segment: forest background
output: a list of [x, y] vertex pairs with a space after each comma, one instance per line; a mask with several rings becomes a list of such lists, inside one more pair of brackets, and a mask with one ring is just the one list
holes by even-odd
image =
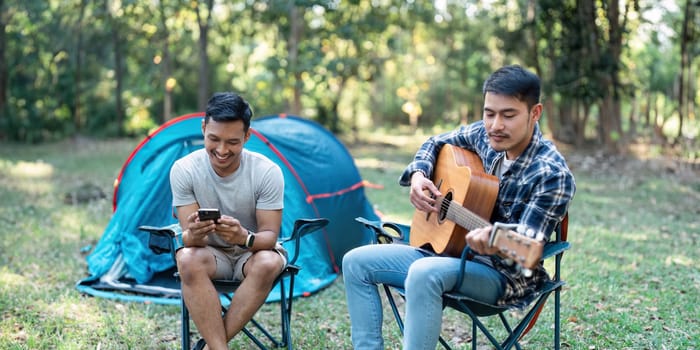
[[0, 141], [37, 143], [79, 136], [100, 137], [140, 136], [174, 116], [202, 110], [213, 91], [232, 90], [241, 92], [254, 106], [257, 116], [286, 113], [314, 119], [339, 135], [355, 135], [361, 130], [406, 126], [411, 129], [440, 126], [449, 128], [481, 117], [482, 82], [493, 69], [505, 64], [518, 63], [535, 71], [543, 79], [544, 129], [554, 139], [571, 145], [602, 144], [604, 152], [625, 152], [630, 143], [658, 144], [657, 153], [670, 151], [682, 159], [694, 161], [698, 158], [699, 59], [700, 1], [614, 0], [515, 0], [463, 1], [364, 0], [214, 1], [57, 0], [39, 1], [0, 0]]

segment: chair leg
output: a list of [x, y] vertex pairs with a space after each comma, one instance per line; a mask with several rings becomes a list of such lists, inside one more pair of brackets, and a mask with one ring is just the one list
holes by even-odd
[[[281, 340], [278, 342], [277, 347], [287, 347], [291, 346], [290, 342], [288, 338], [288, 334], [289, 320], [287, 316], [288, 309], [286, 291], [285, 293], [284, 281], [282, 279], [279, 283], [280, 287], [280, 311], [281, 333]], [[288, 301], [291, 302], [291, 300]]]
[[[293, 290], [294, 276], [291, 274], [289, 290], [287, 289], [283, 278], [279, 280], [280, 290], [280, 306], [281, 328], [281, 338], [279, 340], [274, 336], [262, 325], [253, 318], [249, 321], [256, 328], [277, 348], [285, 347], [289, 350], [293, 348], [291, 333], [291, 317], [293, 297]], [[256, 344], [259, 349], [266, 350], [266, 346], [245, 327], [242, 330], [247, 337]]]
[[291, 323], [293, 300], [293, 295], [295, 278], [295, 274], [290, 275], [289, 290], [282, 313], [286, 320], [285, 324], [284, 333], [284, 338], [287, 345], [287, 350], [292, 350], [293, 346], [292, 342], [291, 329]]
[[[249, 339], [255, 343], [258, 348], [262, 350], [266, 350], [267, 348], [259, 339], [246, 328], [244, 327], [242, 331]], [[261, 327], [257, 322], [257, 321], [251, 319], [251, 321], [257, 328], [261, 329]], [[268, 333], [265, 335], [269, 337]]]
[[384, 290], [390, 305], [398, 326], [401, 333], [403, 336], [404, 330], [404, 325], [398, 310], [397, 306], [393, 297], [390, 290], [390, 287], [384, 284], [383, 283]]
[[489, 340], [496, 348], [497, 350], [508, 349], [510, 348], [510, 346], [506, 347], [499, 345], [499, 343], [488, 330], [484, 324], [479, 320], [477, 316], [467, 309], [466, 311], [470, 314], [470, 317], [472, 321], [472, 330], [473, 334], [472, 339], [472, 346], [474, 350], [476, 350], [476, 343], [477, 333], [476, 328], [478, 327], [481, 331]]
[[[382, 284], [389, 303], [400, 331], [403, 336], [404, 333], [404, 325], [394, 298], [392, 294], [388, 285]], [[441, 335], [440, 335], [438, 339], [439, 343], [447, 350], [451, 350], [451, 348]]]
[[189, 314], [188, 310], [185, 304], [184, 299], [182, 299], [181, 304], [181, 346], [182, 350], [190, 350], [190, 333]]
[[[478, 320], [475, 320], [482, 331], [489, 339], [497, 349], [509, 349], [513, 347], [520, 350], [519, 340], [522, 336], [531, 321], [537, 316], [540, 309], [543, 306], [547, 299], [548, 295], [540, 295], [535, 304], [526, 315], [522, 318], [517, 326], [512, 331], [502, 313], [499, 315], [505, 328], [510, 334], [506, 340], [498, 347], [497, 342], [486, 329]], [[468, 313], [472, 314], [472, 318], [476, 317], [467, 309]]]
[[448, 343], [443, 339], [441, 335], [440, 335], [438, 339], [441, 345], [447, 350], [451, 350], [451, 348]]
[[275, 343], [277, 347], [286, 347], [290, 350], [292, 349], [291, 330], [291, 311], [293, 299], [293, 291], [294, 275], [290, 275], [289, 296], [287, 293], [283, 277], [279, 280], [280, 292], [280, 306], [281, 336], [281, 340]]
[[[521, 350], [521, 348], [518, 342], [518, 341], [521, 336], [520, 334], [518, 337], [513, 337], [514, 344], [509, 342], [511, 342], [510, 338], [509, 338], [501, 345], [506, 349], [513, 345], [515, 346], [517, 350]], [[503, 312], [502, 312], [498, 315], [501, 321], [501, 322], [505, 329], [509, 334], [510, 334], [514, 333], [510, 325]]]
[[[250, 339], [259, 349], [264, 350], [268, 349], [245, 325], [240, 331]], [[253, 317], [249, 322], [259, 330], [269, 339], [274, 342], [274, 338], [267, 332], [265, 328], [260, 325]], [[232, 300], [232, 294], [226, 293], [220, 293], [220, 296], [222, 296], [229, 301], [229, 305]], [[222, 317], [225, 317], [228, 310], [222, 303], [221, 307]]]
[[[181, 339], [182, 337], [181, 346], [182, 350], [190, 350], [190, 345], [191, 337], [189, 312], [183, 299], [181, 307]], [[260, 341], [256, 336], [245, 327], [243, 327], [241, 331], [261, 350], [268, 350], [267, 346]], [[248, 321], [251, 323], [259, 330], [271, 341], [278, 347], [282, 346], [275, 339], [265, 328], [254, 319]], [[227, 310], [222, 304], [222, 317], [224, 317]], [[232, 298], [227, 294], [222, 294], [230, 302]]]
[[555, 297], [554, 314], [555, 312], [554, 319], [555, 317], [554, 323], [555, 321], [554, 330], [554, 350], [560, 350], [560, 294], [561, 286], [554, 291]]

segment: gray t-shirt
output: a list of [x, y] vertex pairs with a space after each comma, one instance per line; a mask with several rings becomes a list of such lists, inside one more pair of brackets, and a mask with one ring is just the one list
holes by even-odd
[[[244, 149], [241, 155], [241, 163], [239, 168], [231, 175], [224, 177], [217, 175], [211, 166], [208, 154], [205, 149], [200, 149], [176, 161], [170, 170], [170, 180], [174, 207], [198, 203], [200, 208], [218, 208], [222, 214], [231, 216], [239, 220], [242, 226], [252, 231], [257, 232], [256, 209], [269, 210], [278, 210], [283, 208], [284, 200], [284, 180], [282, 172], [279, 166], [263, 155]], [[209, 244], [218, 247], [227, 247], [232, 246], [214, 234], [209, 236]]]

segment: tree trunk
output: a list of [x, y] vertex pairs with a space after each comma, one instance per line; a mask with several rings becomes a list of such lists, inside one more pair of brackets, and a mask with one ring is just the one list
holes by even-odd
[[583, 145], [586, 139], [585, 138], [585, 128], [587, 124], [590, 117], [590, 104], [584, 102], [583, 105], [583, 109], [581, 119], [578, 124], [580, 129], [580, 131], [578, 135], [579, 138], [577, 140], [577, 145]]
[[[686, 115], [689, 120], [693, 120], [697, 119], [696, 108], [698, 107], [694, 101], [693, 91], [697, 89], [697, 86], [693, 90], [693, 85], [697, 85], [697, 82], [694, 84], [692, 79], [689, 77], [694, 77], [693, 68], [693, 64], [689, 64], [687, 72], [688, 80], [687, 99], [688, 103], [687, 104], [687, 111]], [[694, 62], [695, 56], [691, 54], [689, 58], [689, 62]]]
[[[664, 118], [659, 111], [664, 109], [662, 104], [661, 109], [659, 105], [659, 100], [657, 96], [655, 96], [654, 108], [653, 109], [653, 133], [655, 137], [658, 141], [657, 142], [663, 145], [667, 145], [667, 140], [665, 135], [663, 131], [663, 127], [665, 123]], [[661, 103], [663, 104], [663, 99], [660, 99]]]
[[621, 135], [621, 131], [618, 127], [621, 123], [619, 96], [618, 76], [619, 68], [617, 65], [620, 56], [622, 43], [622, 37], [619, 8], [619, 0], [612, 0], [608, 3], [606, 15], [608, 20], [608, 49], [613, 63], [612, 70], [605, 77], [603, 81], [605, 91], [607, 92], [602, 104], [601, 116], [603, 119], [601, 125], [604, 131], [603, 140], [607, 150], [614, 153], [617, 152]]
[[339, 124], [340, 126], [339, 113], [339, 104], [345, 88], [346, 86], [346, 79], [341, 77], [338, 83], [338, 90], [336, 95], [332, 100], [332, 107], [331, 109], [332, 113], [330, 117], [330, 123], [328, 126], [331, 132], [335, 134], [340, 133], [340, 129]]
[[77, 42], [76, 46], [75, 69], [75, 74], [73, 86], [75, 90], [74, 97], [74, 117], [74, 126], [77, 133], [81, 131], [83, 126], [82, 109], [81, 102], [82, 92], [81, 88], [83, 67], [83, 58], [84, 54], [83, 43], [83, 33], [82, 29], [85, 11], [88, 2], [84, 0], [80, 2], [79, 16], [77, 26], [76, 40]]
[[208, 31], [211, 20], [211, 16], [213, 7], [213, 0], [207, 0], [207, 9], [206, 18], [202, 19], [200, 12], [199, 6], [195, 6], [195, 10], [198, 24], [200, 30], [198, 43], [199, 51], [199, 77], [200, 81], [198, 89], [198, 108], [200, 111], [204, 111], [210, 94], [209, 85], [210, 85], [209, 76], [210, 76], [209, 72], [210, 70], [207, 51], [208, 43]]
[[638, 129], [638, 120], [639, 122], [638, 113], [640, 108], [639, 105], [640, 103], [638, 97], [635, 95], [632, 100], [630, 111], [629, 120], [629, 124], [630, 126], [628, 131], [628, 135], [632, 140], [636, 137]]
[[648, 128], [651, 124], [651, 114], [654, 94], [650, 91], [646, 91], [646, 107], [644, 113], [644, 128]]
[[[617, 151], [617, 143], [620, 136], [615, 127], [615, 114], [616, 112], [612, 94], [610, 93], [611, 90], [606, 91], [610, 91], [604, 98], [600, 105], [600, 122], [599, 129], [601, 133], [602, 141], [607, 151], [614, 153]], [[612, 89], [610, 85], [607, 86]]]
[[557, 136], [555, 132], [556, 128], [555, 123], [555, 115], [562, 115], [562, 109], [565, 104], [561, 104], [560, 107], [559, 113], [555, 113], [555, 108], [552, 100], [547, 98], [543, 104], [543, 109], [544, 109], [543, 113], [549, 129], [552, 133], [554, 139], [557, 139]]
[[[6, 36], [6, 27], [9, 20], [10, 14], [5, 8], [4, 0], [0, 0], [0, 116], [5, 115], [8, 96], [8, 89], [7, 91], [9, 77], [8, 75], [6, 47], [7, 47]], [[4, 135], [0, 134], [0, 138]]]
[[681, 139], [684, 120], [687, 111], [688, 99], [686, 95], [686, 89], [690, 90], [688, 75], [688, 72], [690, 64], [688, 48], [688, 42], [692, 39], [689, 30], [689, 22], [691, 15], [691, 0], [686, 0], [686, 4], [684, 12], [683, 24], [681, 36], [680, 47], [681, 64], [680, 69], [680, 79], [678, 101], [679, 127], [678, 126], [677, 140]]
[[174, 88], [174, 84], [170, 81], [172, 74], [171, 56], [169, 50], [169, 43], [170, 33], [167, 24], [167, 17], [163, 1], [159, 1], [159, 6], [161, 20], [163, 48], [161, 64], [162, 64], [162, 80], [164, 96], [163, 97], [163, 110], [161, 123], [172, 119], [172, 89]]
[[480, 95], [475, 95], [473, 98], [472, 105], [474, 106], [478, 106], [478, 108], [473, 108], [473, 119], [474, 121], [478, 121], [483, 119], [483, 102], [484, 104], [483, 97]]
[[537, 27], [535, 24], [537, 16], [536, 17], [537, 4], [537, 0], [529, 0], [527, 4], [526, 16], [526, 20], [527, 24], [530, 29], [527, 33], [528, 37], [528, 44], [529, 48], [528, 52], [531, 52], [532, 63], [535, 68], [537, 74], [541, 79], [545, 77], [542, 76], [542, 68], [539, 61], [538, 43], [539, 39], [538, 36]]
[[290, 107], [290, 113], [294, 115], [300, 115], [302, 107], [301, 97], [303, 84], [302, 79], [302, 74], [298, 59], [299, 43], [303, 34], [303, 19], [300, 14], [299, 8], [295, 5], [293, 1], [290, 1], [289, 15], [290, 23], [290, 31], [288, 41], [288, 56], [291, 70], [292, 70], [294, 78], [293, 85], [293, 100]]
[[117, 127], [117, 133], [119, 136], [123, 136], [124, 122], [124, 115], [125, 115], [122, 98], [123, 90], [123, 79], [124, 73], [122, 63], [123, 60], [122, 55], [122, 49], [121, 40], [119, 34], [119, 30], [118, 21], [113, 16], [109, 8], [109, 0], [105, 0], [104, 5], [105, 11], [109, 19], [114, 57], [115, 79], [116, 84], [115, 91], [115, 111]]

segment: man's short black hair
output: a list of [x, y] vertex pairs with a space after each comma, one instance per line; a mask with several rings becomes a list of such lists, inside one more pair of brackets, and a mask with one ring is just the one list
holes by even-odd
[[511, 96], [525, 102], [530, 109], [535, 105], [540, 102], [540, 80], [538, 76], [518, 65], [508, 65], [497, 70], [488, 77], [484, 83], [483, 90], [484, 95], [488, 92], [501, 95]]
[[209, 99], [206, 110], [205, 117], [205, 123], [207, 123], [211, 120], [218, 122], [228, 122], [242, 120], [244, 124], [244, 130], [248, 131], [253, 114], [253, 112], [248, 102], [235, 92], [217, 92]]

